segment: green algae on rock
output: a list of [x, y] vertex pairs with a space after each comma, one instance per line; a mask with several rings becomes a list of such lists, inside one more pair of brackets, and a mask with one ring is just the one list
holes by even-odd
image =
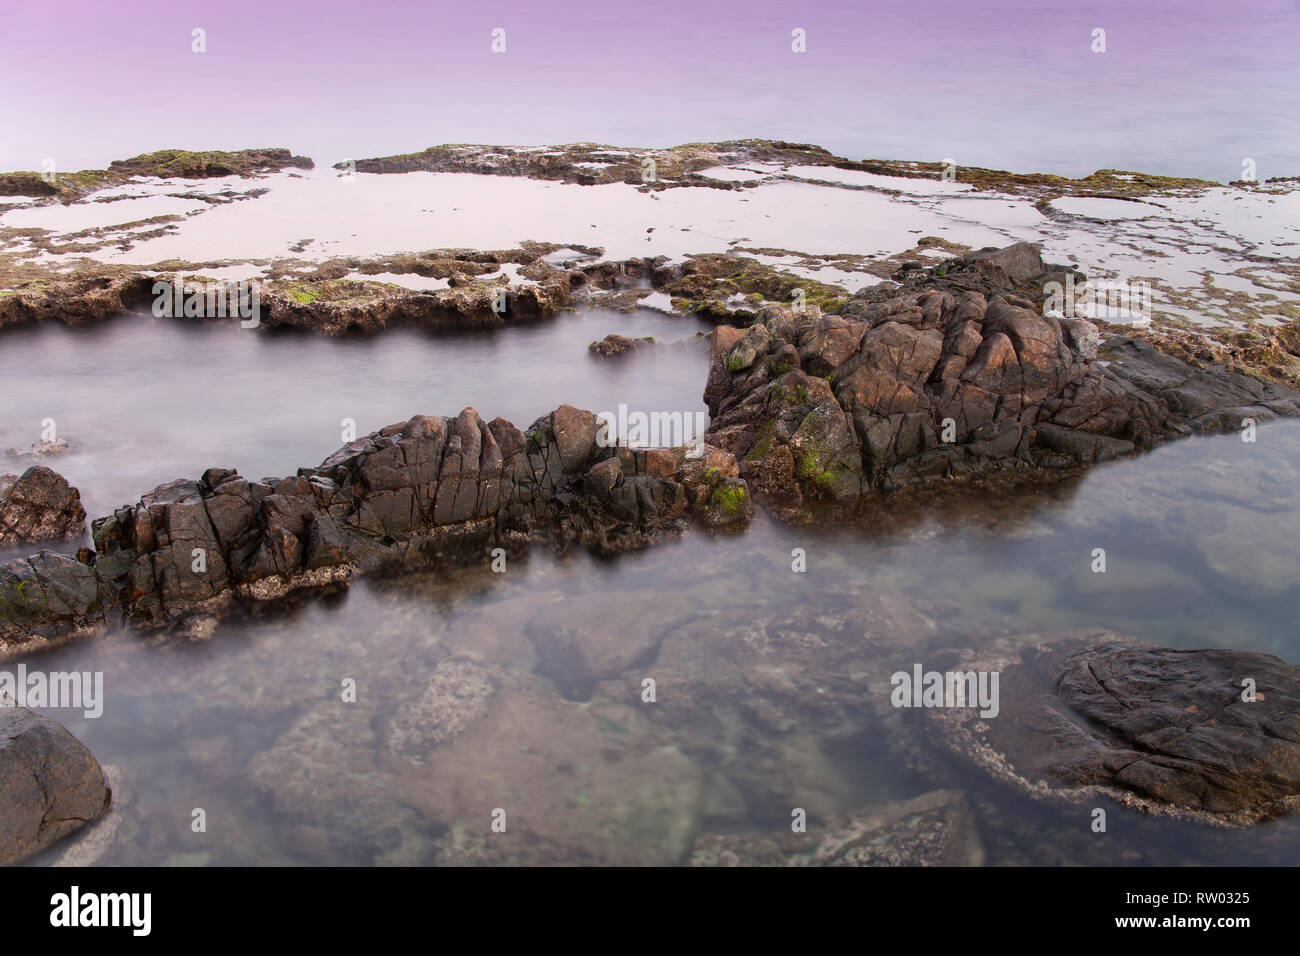
[[134, 177], [198, 179], [237, 175], [247, 177], [293, 168], [312, 169], [315, 163], [308, 157], [296, 156], [285, 148], [255, 148], [230, 151], [192, 151], [177, 149], [166, 149], [111, 162], [108, 169], [46, 174], [27, 171], [0, 173], [0, 195], [56, 198], [63, 202], [72, 202], [100, 189], [122, 184]]

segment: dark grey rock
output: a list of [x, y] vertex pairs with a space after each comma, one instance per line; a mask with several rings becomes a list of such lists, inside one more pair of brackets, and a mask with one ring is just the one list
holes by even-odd
[[99, 765], [91, 753], [59, 723], [26, 709], [9, 706], [0, 707], [0, 865], [21, 861], [98, 818], [107, 809], [111, 796]]
[[[1029, 636], [1007, 654], [963, 661], [953, 669], [1000, 673], [1000, 714], [986, 721], [969, 707], [924, 710], [925, 738], [983, 775], [1040, 800], [1079, 804], [1107, 797], [1144, 812], [1195, 819], [1219, 825], [1246, 825], [1300, 810], [1300, 669], [1272, 655], [1220, 649], [1185, 650], [1148, 646], [1105, 632], [1044, 638]], [[1254, 699], [1248, 700], [1246, 681], [1253, 681]]]

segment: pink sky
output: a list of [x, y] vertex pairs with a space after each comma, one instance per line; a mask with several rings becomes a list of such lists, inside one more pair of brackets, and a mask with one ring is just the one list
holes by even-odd
[[[1300, 7], [1295, 0], [1101, 2], [1055, 3], [1049, 0], [862, 2], [644, 2], [561, 3], [550, 0], [473, 3], [137, 0], [60, 3], [0, 0], [0, 67], [6, 95], [0, 106], [0, 168], [83, 168], [164, 146], [199, 148], [284, 145], [323, 162], [408, 151], [443, 142], [555, 143], [590, 139], [618, 145], [664, 145], [695, 140], [758, 136], [814, 141], [854, 158], [956, 159], [961, 164], [1080, 173], [1108, 165], [1233, 178], [1246, 155], [1256, 159], [1262, 176], [1299, 174]], [[1089, 49], [1093, 28], [1107, 29], [1108, 51], [1099, 55]], [[507, 29], [507, 53], [490, 52], [490, 30]], [[790, 30], [807, 30], [808, 53], [790, 51]], [[191, 30], [206, 30], [207, 53], [191, 52]]]

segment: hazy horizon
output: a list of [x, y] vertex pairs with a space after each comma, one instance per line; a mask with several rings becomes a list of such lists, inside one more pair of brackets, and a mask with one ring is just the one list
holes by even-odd
[[[447, 142], [535, 145], [587, 141], [643, 147], [750, 137], [812, 142], [851, 159], [955, 160], [960, 165], [1083, 175], [1102, 167], [1230, 180], [1240, 178], [1243, 159], [1255, 159], [1260, 179], [1300, 174], [1300, 113], [1295, 107], [1300, 11], [1298, 0], [1252, 0], [1231, 6], [1159, 0], [1140, 9], [1112, 0], [1046, 6], [1031, 0], [1000, 0], [975, 6], [944, 0], [845, 10], [820, 0], [795, 7], [769, 0], [698, 5], [671, 0], [651, 8], [615, 0], [581, 21], [554, 0], [528, 5], [362, 4], [233, 1], [217, 12], [191, 0], [38, 6], [0, 0], [0, 73], [10, 94], [0, 108], [6, 135], [0, 143], [0, 169], [40, 169], [48, 157], [60, 171], [105, 167], [110, 161], [165, 147], [201, 149], [284, 146], [321, 164], [412, 151]], [[791, 31], [806, 31], [806, 53], [791, 51]], [[1092, 52], [1092, 30], [1106, 30], [1106, 53]], [[506, 30], [506, 51], [493, 54], [491, 32]], [[206, 53], [192, 52], [192, 30], [205, 30]]]

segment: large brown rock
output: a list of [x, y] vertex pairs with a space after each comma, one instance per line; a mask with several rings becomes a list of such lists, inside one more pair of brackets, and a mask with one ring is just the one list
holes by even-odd
[[59, 723], [24, 708], [0, 706], [0, 864], [13, 864], [43, 849], [98, 818], [107, 808], [111, 797], [101, 767], [87, 748]]
[[76, 537], [84, 532], [86, 513], [81, 503], [79, 492], [60, 475], [45, 466], [36, 465], [27, 469], [20, 477], [0, 476], [0, 545], [27, 543]]
[[850, 502], [873, 487], [890, 490], [947, 479], [997, 474], [1043, 478], [1137, 451], [1182, 435], [1237, 428], [1247, 418], [1257, 421], [1300, 414], [1300, 394], [1219, 366], [1199, 368], [1121, 335], [1101, 343], [1098, 329], [1084, 318], [1059, 318], [1045, 307], [1042, 284], [1054, 275], [1033, 246], [1021, 244], [1002, 250], [986, 250], [909, 275], [902, 288], [884, 282], [855, 294], [837, 316], [773, 305], [762, 307], [750, 329], [717, 331], [705, 396], [712, 419], [707, 440], [738, 458], [741, 476], [778, 504], [801, 506], [817, 501]]
[[588, 353], [600, 358], [618, 357], [655, 344], [652, 337], [633, 338], [610, 332], [604, 339], [591, 342], [588, 347]]

